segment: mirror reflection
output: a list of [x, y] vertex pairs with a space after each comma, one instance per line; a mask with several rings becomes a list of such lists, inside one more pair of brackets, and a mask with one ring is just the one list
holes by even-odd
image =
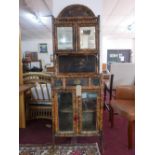
[[57, 31], [58, 45], [58, 49], [61, 50], [69, 49], [73, 49], [73, 32], [72, 27], [57, 27]]
[[95, 41], [95, 27], [80, 27], [80, 49], [95, 49], [96, 48]]

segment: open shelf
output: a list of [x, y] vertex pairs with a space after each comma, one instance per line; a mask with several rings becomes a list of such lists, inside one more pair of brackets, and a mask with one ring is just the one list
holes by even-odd
[[91, 110], [87, 109], [89, 110], [83, 110], [82, 112], [88, 113], [97, 112], [95, 110]]
[[73, 110], [68, 108], [63, 108], [65, 109], [61, 109], [58, 111], [65, 113], [73, 113]]

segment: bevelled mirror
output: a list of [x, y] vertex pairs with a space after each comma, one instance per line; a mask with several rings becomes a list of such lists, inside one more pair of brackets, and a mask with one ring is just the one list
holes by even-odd
[[57, 49], [58, 47], [58, 50], [67, 50], [65, 49], [69, 50], [72, 50], [73, 48], [73, 28], [71, 27], [57, 27], [57, 33], [58, 45]]
[[95, 49], [96, 47], [95, 32], [95, 27], [80, 27], [80, 49]]

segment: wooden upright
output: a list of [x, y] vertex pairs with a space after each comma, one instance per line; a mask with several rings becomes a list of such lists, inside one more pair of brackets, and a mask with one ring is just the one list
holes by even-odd
[[25, 116], [25, 112], [24, 97], [24, 91], [20, 91], [20, 86], [24, 85], [23, 84], [23, 74], [22, 63], [21, 48], [21, 35], [19, 38], [19, 126], [20, 128], [24, 128], [26, 127]]

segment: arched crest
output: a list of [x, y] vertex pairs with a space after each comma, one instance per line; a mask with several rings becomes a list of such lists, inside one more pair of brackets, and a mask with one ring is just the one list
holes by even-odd
[[67, 17], [95, 17], [95, 15], [92, 10], [87, 7], [83, 5], [79, 5], [80, 4], [76, 5], [71, 5], [66, 7], [59, 13], [58, 18]]

